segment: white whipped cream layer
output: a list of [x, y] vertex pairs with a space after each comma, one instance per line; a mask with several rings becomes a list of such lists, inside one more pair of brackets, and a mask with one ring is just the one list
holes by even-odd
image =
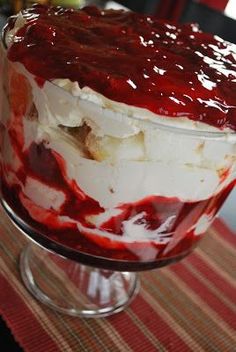
[[123, 203], [129, 203], [137, 201], [151, 195], [156, 195], [168, 197], [176, 197], [183, 201], [197, 201], [209, 198], [224, 188], [234, 178], [234, 170], [233, 168], [226, 179], [222, 183], [220, 173], [214, 168], [205, 168], [193, 165], [183, 163], [179, 160], [171, 161], [164, 158], [159, 160], [148, 160], [140, 161], [123, 159], [113, 163], [109, 161], [98, 161], [85, 158], [71, 136], [57, 128], [53, 128], [34, 121], [24, 120], [25, 142], [26, 150], [33, 141], [38, 143], [47, 141], [47, 147], [59, 154], [66, 161], [67, 177], [71, 180], [75, 180], [81, 189], [88, 195], [99, 202], [101, 206], [107, 209], [115, 207]]
[[[75, 181], [84, 192], [97, 201], [106, 209], [114, 208], [122, 203], [131, 203], [152, 195], [178, 198], [182, 201], [192, 202], [207, 199], [220, 191], [235, 178], [236, 144], [226, 132], [220, 140], [205, 139], [192, 135], [176, 133], [172, 129], [163, 130], [157, 125], [163, 121], [163, 117], [155, 115], [157, 124], [149, 123], [154, 114], [145, 110], [110, 101], [88, 88], [79, 90], [78, 85], [67, 80], [59, 80], [55, 83], [47, 82], [40, 88], [33, 76], [20, 64], [14, 64], [15, 69], [26, 77], [32, 89], [32, 97], [37, 113], [37, 119], [33, 121], [26, 116], [24, 120], [24, 130], [25, 150], [34, 142], [39, 143], [43, 141], [47, 147], [60, 154], [65, 161], [68, 178]], [[106, 155], [105, 159], [101, 158], [97, 160], [88, 159], [84, 154], [83, 145], [59, 126], [76, 127], [81, 126], [85, 123], [90, 126], [91, 130], [87, 146], [91, 149], [97, 149], [96, 154]], [[178, 119], [167, 118], [168, 124], [175, 128], [187, 128], [198, 131], [202, 130], [215, 131], [213, 127], [182, 118]], [[36, 201], [35, 190], [27, 184], [27, 196]], [[48, 200], [44, 199], [46, 208], [54, 196]], [[222, 180], [222, 176], [227, 169], [229, 174]], [[39, 200], [41, 207], [43, 200]]]
[[70, 179], [74, 179], [83, 191], [91, 197], [99, 201], [100, 205], [105, 208], [109, 208], [117, 206], [122, 203], [131, 203], [142, 199], [148, 196], [153, 195], [168, 197], [176, 197], [183, 201], [196, 201], [208, 198], [217, 193], [224, 187], [226, 182], [219, 185], [219, 177], [216, 171], [205, 169], [200, 169], [196, 167], [188, 167], [188, 166], [155, 161], [135, 161], [123, 160], [114, 164], [94, 161], [78, 156], [77, 151], [73, 148], [67, 149], [65, 144], [61, 142], [61, 137], [57, 140], [52, 140], [48, 143], [50, 148], [60, 153], [60, 154], [66, 162], [68, 175]]
[[[107, 158], [112, 162], [123, 159], [131, 159], [147, 161], [159, 161], [174, 162], [207, 168], [213, 168], [217, 170], [230, 166], [236, 154], [236, 147], [234, 141], [231, 141], [232, 133], [225, 132], [224, 137], [217, 141], [201, 138], [196, 135], [191, 135], [176, 133], [174, 129], [162, 130], [163, 122], [170, 127], [186, 129], [197, 131], [220, 132], [216, 128], [200, 122], [196, 122], [185, 118], [168, 118], [156, 115], [144, 109], [129, 106], [125, 104], [114, 102], [87, 88], [79, 90], [78, 85], [67, 80], [61, 80], [60, 84], [63, 89], [50, 82], [45, 82], [43, 88], [39, 87], [34, 79], [25, 72], [32, 86], [33, 99], [38, 113], [39, 123], [44, 126], [56, 127], [60, 125], [70, 127], [77, 127], [82, 126], [84, 122], [91, 127], [94, 144], [94, 148], [99, 148], [109, 154]], [[133, 142], [128, 138], [139, 134], [141, 132], [143, 136], [142, 146], [133, 137]]]

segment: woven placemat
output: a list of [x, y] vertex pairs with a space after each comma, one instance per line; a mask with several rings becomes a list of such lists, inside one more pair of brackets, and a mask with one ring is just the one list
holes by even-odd
[[200, 244], [199, 248], [181, 262], [164, 268], [140, 274], [141, 282], [141, 289], [139, 294], [127, 310], [123, 312], [107, 318], [97, 319], [84, 319], [71, 317], [55, 312], [36, 301], [28, 292], [23, 285], [20, 277], [18, 263], [20, 252], [27, 242], [23, 235], [17, 231], [1, 210], [0, 215], [0, 313], [18, 342], [26, 352], [55, 352], [59, 351], [68, 352], [137, 352], [168, 351], [183, 352], [187, 351], [202, 352], [210, 351], [231, 352], [236, 351], [236, 235], [231, 232], [221, 220], [217, 219]]

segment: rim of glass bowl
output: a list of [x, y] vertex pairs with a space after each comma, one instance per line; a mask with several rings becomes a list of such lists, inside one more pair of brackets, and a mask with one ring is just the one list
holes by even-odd
[[[231, 130], [223, 131], [218, 130], [214, 131], [209, 131], [201, 129], [187, 128], [176, 126], [171, 125], [166, 123], [165, 116], [163, 118], [163, 122], [160, 122], [160, 119], [156, 121], [135, 116], [128, 116], [127, 115], [128, 119], [133, 119], [137, 121], [141, 121], [144, 124], [148, 124], [158, 129], [173, 133], [181, 134], [190, 137], [194, 137], [205, 140], [221, 140], [227, 142], [232, 142], [230, 143], [236, 142], [236, 131]], [[1, 35], [1, 39], [4, 49], [8, 49], [6, 42], [6, 37], [8, 22], [2, 29]], [[45, 80], [49, 83], [55, 86], [59, 89], [61, 89], [69, 94], [71, 94], [70, 92], [57, 85], [53, 81]], [[197, 125], [199, 121], [192, 120], [194, 124], [194, 121]], [[18, 16], [15, 15], [9, 18], [14, 18]], [[170, 120], [172, 118], [167, 116]], [[191, 119], [189, 119], [186, 117], [187, 121]]]

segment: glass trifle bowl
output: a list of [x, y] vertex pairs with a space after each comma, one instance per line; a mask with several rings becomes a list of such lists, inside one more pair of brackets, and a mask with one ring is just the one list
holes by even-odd
[[20, 267], [23, 280], [28, 289], [40, 300], [51, 307], [65, 313], [89, 317], [105, 316], [120, 311], [126, 307], [138, 291], [137, 271], [153, 269], [175, 262], [189, 254], [201, 239], [234, 186], [236, 153], [236, 116], [235, 112], [236, 82], [235, 46], [217, 37], [203, 33], [194, 25], [176, 25], [159, 21], [154, 18], [129, 12], [109, 10], [101, 11], [94, 7], [75, 10], [36, 5], [10, 19], [4, 30], [1, 52], [1, 200], [4, 209], [18, 229], [32, 240], [21, 256]]

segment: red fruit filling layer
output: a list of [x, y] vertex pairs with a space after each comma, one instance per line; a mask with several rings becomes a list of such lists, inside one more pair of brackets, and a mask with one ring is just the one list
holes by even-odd
[[[88, 196], [78, 187], [74, 181], [67, 178], [64, 161], [59, 155], [47, 148], [42, 144], [38, 145], [33, 143], [28, 150], [23, 153], [19, 150], [15, 149], [23, 165], [16, 174], [17, 178], [24, 185], [27, 177], [31, 177], [65, 194], [65, 201], [59, 210], [41, 208], [24, 195], [20, 186], [16, 184], [11, 186], [3, 179], [3, 196], [20, 217], [39, 231], [53, 240], [72, 248], [86, 253], [111, 259], [149, 261], [153, 261], [178, 256], [190, 250], [201, 237], [195, 234], [193, 227], [202, 215], [207, 215], [210, 221], [224, 202], [233, 187], [232, 183], [215, 196], [209, 199], [196, 202], [183, 202], [176, 198], [169, 198], [158, 196], [150, 196], [137, 202], [119, 205], [118, 207], [121, 211], [119, 215], [113, 216], [97, 228], [86, 219], [90, 215], [101, 214], [104, 210], [99, 203]], [[132, 241], [122, 240], [125, 235], [124, 222], [129, 222], [134, 228]], [[148, 236], [151, 232], [155, 239], [135, 239], [135, 231], [139, 225]], [[160, 232], [160, 226], [167, 222], [170, 218], [174, 219]], [[82, 227], [81, 231], [77, 226], [77, 221]], [[108, 236], [101, 236], [101, 231]]]

